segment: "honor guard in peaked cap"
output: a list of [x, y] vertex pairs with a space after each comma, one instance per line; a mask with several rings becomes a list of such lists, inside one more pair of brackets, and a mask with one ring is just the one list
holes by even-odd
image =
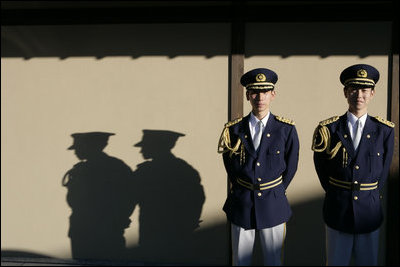
[[345, 86], [368, 87], [374, 88], [379, 79], [379, 71], [372, 66], [365, 64], [357, 64], [348, 67], [341, 72], [340, 79], [341, 83]]
[[314, 167], [321, 185], [325, 193], [322, 208], [322, 215], [325, 225], [325, 242], [326, 266], [341, 266], [356, 265], [374, 266], [378, 265], [379, 239], [381, 226], [384, 220], [384, 214], [381, 198], [389, 172], [394, 149], [394, 124], [378, 116], [373, 116], [368, 113], [368, 107], [375, 94], [374, 88], [379, 79], [379, 73], [377, 69], [369, 65], [363, 64], [356, 64], [346, 68], [341, 72], [340, 81], [344, 86], [343, 91], [348, 107], [345, 113], [320, 121], [315, 129], [312, 144]]
[[286, 232], [286, 224], [292, 216], [292, 211], [286, 195], [286, 190], [294, 177], [297, 170], [299, 154], [299, 141], [296, 128], [293, 121], [273, 114], [270, 110], [271, 104], [276, 96], [275, 85], [278, 79], [277, 75], [274, 71], [264, 68], [256, 68], [245, 73], [241, 78], [240, 82], [246, 89], [246, 98], [251, 107], [251, 112], [246, 116], [232, 120], [225, 124], [219, 140], [217, 152], [221, 154], [228, 177], [229, 183], [229, 191], [223, 209], [231, 226], [232, 262], [233, 266], [251, 266], [256, 236], [260, 238], [260, 245], [263, 252], [264, 266], [278, 266], [282, 265], [283, 246]]
[[114, 133], [100, 132], [88, 132], [84, 133], [75, 133], [70, 136], [72, 136], [74, 140], [73, 145], [71, 145], [67, 150], [71, 150], [79, 148], [97, 148], [102, 149], [107, 145], [109, 136], [114, 135], [116, 135]]
[[278, 78], [277, 74], [273, 71], [265, 68], [258, 68], [249, 71], [242, 76], [240, 81], [242, 85], [247, 89], [245, 90], [273, 90], [278, 79]]

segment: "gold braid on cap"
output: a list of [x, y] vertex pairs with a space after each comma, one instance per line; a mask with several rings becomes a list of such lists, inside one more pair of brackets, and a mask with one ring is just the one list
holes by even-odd
[[[241, 144], [241, 139], [239, 138], [234, 146], [231, 145], [230, 135], [229, 131], [229, 127], [241, 121], [243, 119], [241, 118], [240, 118], [233, 121], [226, 123], [224, 128], [219, 139], [217, 152], [220, 153], [224, 153], [229, 152], [229, 157], [240, 154], [240, 165], [241, 163], [241, 166], [245, 159], [245, 155], [244, 146], [245, 145]], [[240, 146], [240, 152], [238, 152], [239, 148]]]
[[[329, 160], [330, 159], [334, 158], [342, 145], [341, 141], [338, 142], [333, 149], [330, 149], [331, 142], [331, 138], [329, 130], [325, 125], [329, 124], [339, 119], [339, 118], [340, 117], [336, 116], [329, 119], [320, 122], [316, 129], [315, 129], [313, 137], [312, 145], [311, 149], [316, 152], [321, 152], [326, 151], [326, 153], [330, 156]], [[321, 140], [317, 145], [317, 142], [318, 136], [320, 136]]]

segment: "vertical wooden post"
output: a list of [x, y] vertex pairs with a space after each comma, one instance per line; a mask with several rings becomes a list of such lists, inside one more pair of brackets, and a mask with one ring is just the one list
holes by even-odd
[[240, 16], [241, 6], [240, 2], [234, 6], [235, 10], [234, 9], [233, 20], [231, 24], [231, 52], [229, 56], [229, 103], [228, 107], [229, 111], [229, 121], [243, 116], [243, 93], [244, 89], [240, 83], [240, 79], [243, 74], [244, 68], [244, 40], [245, 26], [243, 21]]
[[394, 153], [390, 170], [389, 176], [387, 180], [387, 197], [386, 240], [386, 265], [393, 266], [399, 266], [399, 206], [399, 129], [399, 61], [398, 18], [393, 20], [392, 29], [392, 49], [389, 60], [389, 70], [391, 70], [389, 84], [389, 93], [388, 108], [389, 117], [388, 119], [395, 123], [395, 132]]
[[[232, 120], [243, 116], [243, 87], [240, 83], [240, 79], [243, 74], [244, 68], [244, 58], [245, 26], [241, 15], [243, 11], [243, 5], [242, 1], [233, 1], [232, 6], [231, 37], [231, 49], [229, 57], [229, 76], [228, 103], [228, 120]], [[229, 265], [232, 265], [232, 261], [231, 230], [230, 221], [227, 224], [228, 247], [229, 255]], [[230, 186], [229, 180], [227, 180], [227, 194], [229, 194]]]
[[243, 74], [244, 66], [244, 54], [230, 54], [230, 72], [231, 78], [230, 76], [229, 103], [229, 121], [243, 116], [243, 102], [244, 92], [243, 94], [244, 89], [240, 83], [240, 79]]

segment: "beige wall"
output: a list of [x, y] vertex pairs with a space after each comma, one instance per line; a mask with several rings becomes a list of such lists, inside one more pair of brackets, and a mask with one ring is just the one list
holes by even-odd
[[[226, 177], [221, 158], [216, 152], [217, 141], [228, 116], [228, 82], [229, 24], [147, 24], [141, 25], [56, 26], [2, 27], [1, 153], [1, 235], [1, 249], [40, 254], [58, 258], [71, 258], [71, 253], [68, 235], [70, 209], [66, 202], [66, 189], [61, 186], [61, 178], [78, 160], [73, 152], [65, 149], [72, 144], [71, 134], [76, 132], [95, 131], [113, 132], [105, 152], [122, 160], [134, 170], [144, 161], [139, 148], [131, 146], [141, 140], [143, 129], [169, 130], [184, 133], [172, 151], [199, 172], [206, 197], [202, 212], [200, 227], [197, 231], [197, 250], [179, 257], [162, 258], [151, 251], [137, 251], [138, 231], [138, 208], [133, 214], [131, 227], [126, 231], [127, 247], [136, 253], [129, 257], [135, 260], [219, 264], [227, 264], [229, 260], [229, 248], [225, 217], [221, 209], [226, 196]], [[278, 73], [277, 97], [272, 104], [272, 113], [295, 120], [300, 140], [300, 156], [299, 169], [287, 193], [295, 214], [288, 224], [285, 261], [287, 265], [322, 265], [324, 244], [321, 214], [323, 193], [312, 165], [311, 140], [314, 129], [318, 122], [331, 116], [344, 114], [346, 103], [339, 80], [340, 71], [351, 64], [366, 63], [379, 68], [382, 77], [376, 88], [376, 96], [370, 106], [370, 114], [386, 117], [387, 82], [388, 78], [389, 25], [384, 23], [282, 23], [246, 24], [246, 46], [245, 71], [258, 67], [269, 67]], [[372, 38], [368, 40], [355, 39], [360, 28], [365, 29]], [[250, 111], [248, 102], [244, 100], [244, 115]]]
[[[2, 141], [1, 173], [2, 177], [1, 242], [2, 250], [12, 250], [41, 254], [59, 258], [70, 258], [71, 254], [68, 233], [70, 209], [66, 202], [66, 188], [61, 186], [61, 178], [78, 160], [72, 151], [67, 149], [72, 143], [71, 133], [101, 131], [116, 133], [110, 139], [105, 152], [122, 160], [134, 170], [144, 161], [139, 148], [132, 146], [142, 140], [142, 129], [169, 130], [186, 134], [177, 141], [172, 153], [184, 160], [199, 173], [206, 199], [202, 209], [200, 228], [196, 230], [196, 247], [208, 247], [202, 251], [194, 251], [189, 255], [161, 256], [153, 251], [136, 250], [138, 238], [138, 208], [133, 212], [131, 227], [126, 231], [127, 247], [133, 251], [130, 256], [132, 260], [222, 264], [228, 261], [226, 222], [222, 209], [226, 190], [226, 176], [217, 147], [218, 138], [227, 119], [227, 103], [226, 99], [228, 80], [226, 52], [230, 28], [225, 25], [196, 25], [192, 28], [184, 25], [159, 26], [155, 25], [131, 26], [78, 27], [11, 27], [4, 30], [6, 37], [12, 36], [15, 44], [29, 37], [31, 48], [21, 51], [32, 57], [26, 60], [19, 57], [2, 58], [1, 64], [2, 70]], [[101, 52], [102, 41], [115, 36], [119, 37], [113, 49], [121, 45], [119, 41], [128, 42], [135, 56], [105, 56], [100, 59], [95, 58]], [[175, 44], [168, 54], [144, 46], [155, 42], [159, 46], [163, 44]], [[214, 51], [216, 47], [226, 47], [223, 55], [206, 57], [208, 51]], [[76, 47], [71, 51], [61, 45], [60, 37]], [[81, 55], [60, 59], [55, 55], [62, 52]], [[55, 56], [34, 57], [42, 51], [54, 51]], [[131, 32], [141, 32], [140, 38], [123, 37]], [[157, 181], [167, 183], [175, 177], [159, 177]], [[91, 39], [100, 39], [92, 54], [89, 48], [95, 41]], [[179, 35], [188, 37], [180, 44], [176, 41]], [[212, 40], [207, 39], [211, 28], [214, 32], [210, 36], [220, 35]], [[154, 195], [154, 200], [169, 202], [160, 196]], [[197, 54], [195, 47], [200, 47], [206, 55]], [[127, 54], [126, 45], [118, 50]], [[180, 194], [180, 188], [176, 188], [176, 194]], [[108, 43], [103, 52], [110, 48]], [[161, 223], [169, 218], [161, 218]], [[77, 46], [81, 41], [82, 49]], [[148, 195], [154, 194], [150, 189]]]

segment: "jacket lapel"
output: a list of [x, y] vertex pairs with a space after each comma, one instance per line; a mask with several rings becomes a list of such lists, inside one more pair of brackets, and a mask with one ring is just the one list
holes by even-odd
[[265, 151], [265, 150], [270, 144], [270, 140], [271, 140], [270, 136], [275, 126], [275, 116], [271, 113], [270, 113], [266, 126], [263, 131], [259, 148], [258, 152], [259, 151]]
[[362, 136], [359, 144], [358, 149], [359, 150], [370, 147], [374, 147], [370, 145], [375, 139], [375, 134], [376, 130], [375, 123], [372, 121], [370, 116], [368, 115], [366, 120], [365, 123], [365, 127], [364, 125]]
[[238, 135], [242, 142], [246, 150], [252, 157], [256, 157], [256, 154], [252, 140], [249, 127], [249, 122], [250, 114], [247, 115], [247, 116], [243, 118], [243, 119], [240, 123], [238, 130]]
[[[338, 137], [341, 141], [344, 147], [346, 148], [347, 152], [351, 158], [354, 158], [355, 154], [355, 150], [354, 149], [353, 144], [349, 130], [347, 126], [347, 118], [346, 114], [345, 114], [340, 117], [340, 118], [338, 131], [336, 133]], [[337, 145], [335, 144], [331, 144], [331, 146]]]

